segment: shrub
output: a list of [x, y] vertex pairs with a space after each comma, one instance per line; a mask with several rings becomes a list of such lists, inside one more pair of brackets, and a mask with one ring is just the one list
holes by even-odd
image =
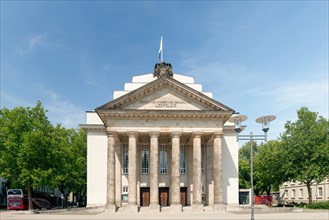
[[329, 211], [329, 201], [325, 201], [327, 202], [321, 202], [308, 204], [307, 203], [306, 208], [315, 209], [328, 209]]

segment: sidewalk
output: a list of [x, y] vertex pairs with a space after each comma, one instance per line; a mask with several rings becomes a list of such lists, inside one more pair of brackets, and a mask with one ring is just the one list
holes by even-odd
[[[163, 220], [176, 220], [180, 219], [187, 220], [213, 220], [215, 219], [222, 220], [226, 219], [231, 220], [250, 220], [250, 213], [227, 213], [229, 212], [221, 213], [209, 213], [211, 212], [198, 213], [188, 212], [171, 214], [173, 213], [159, 213], [155, 214], [147, 213], [137, 213], [133, 214], [129, 213], [122, 213], [118, 212], [114, 213], [108, 213], [104, 212], [100, 213], [91, 212], [85, 209], [79, 209], [70, 211], [52, 212], [48, 213], [46, 212], [38, 214], [25, 214], [28, 212], [8, 212], [4, 211], [0, 212], [0, 220], [48, 220], [66, 220], [73, 219], [94, 220], [100, 219], [123, 220], [125, 219], [130, 220], [143, 220], [141, 219], [150, 220], [154, 219]], [[255, 220], [329, 220], [329, 211], [312, 211], [306, 210], [298, 212], [287, 212], [265, 213], [255, 213]]]

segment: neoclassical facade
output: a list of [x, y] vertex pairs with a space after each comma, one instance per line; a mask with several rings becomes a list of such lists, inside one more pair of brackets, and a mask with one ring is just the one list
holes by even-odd
[[105, 206], [108, 211], [115, 211], [119, 208], [132, 212], [138, 212], [139, 207], [145, 207], [156, 212], [167, 206], [174, 212], [181, 212], [185, 206], [192, 206], [193, 211], [201, 211], [208, 210], [219, 211], [224, 209], [226, 205], [238, 205], [238, 147], [233, 125], [228, 124], [227, 120], [232, 116], [234, 110], [213, 99], [211, 93], [202, 91], [202, 85], [194, 83], [195, 78], [173, 73], [170, 64], [162, 63], [156, 65], [154, 73], [131, 77], [133, 82], [124, 84], [124, 91], [115, 91], [113, 100], [87, 113], [87, 123], [80, 126], [87, 131], [87, 206]]

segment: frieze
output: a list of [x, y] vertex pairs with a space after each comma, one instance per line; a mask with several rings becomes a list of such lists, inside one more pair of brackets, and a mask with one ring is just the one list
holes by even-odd
[[154, 107], [157, 108], [176, 108], [178, 104], [182, 105], [184, 104], [188, 104], [187, 102], [183, 101], [155, 101], [149, 102], [144, 100], [139, 102], [142, 104], [154, 104]]

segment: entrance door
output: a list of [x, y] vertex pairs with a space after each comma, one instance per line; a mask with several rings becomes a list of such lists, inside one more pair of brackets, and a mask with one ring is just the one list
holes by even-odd
[[180, 190], [180, 201], [182, 205], [183, 206], [187, 206], [187, 187], [181, 187]]
[[141, 187], [140, 190], [140, 206], [149, 206], [150, 202], [150, 188], [148, 187]]
[[169, 206], [169, 188], [167, 187], [160, 187], [159, 190], [159, 203], [161, 207], [168, 206]]

